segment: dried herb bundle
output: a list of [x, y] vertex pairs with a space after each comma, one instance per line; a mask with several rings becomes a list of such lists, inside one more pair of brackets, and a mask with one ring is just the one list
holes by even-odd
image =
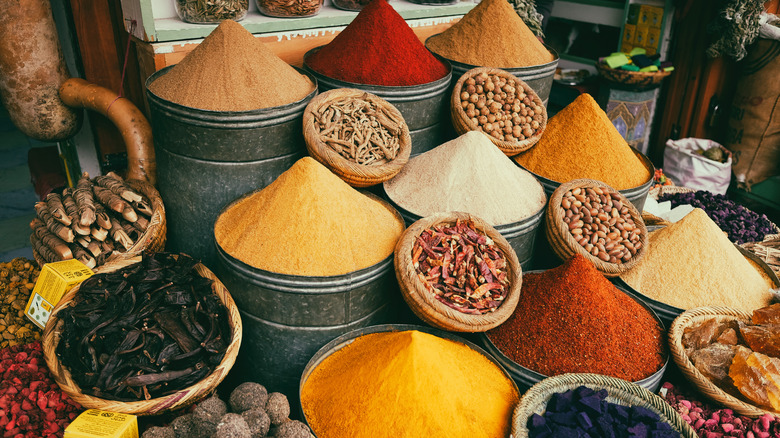
[[37, 217], [29, 224], [32, 231], [30, 238], [33, 249], [46, 262], [51, 262], [75, 258], [91, 268], [102, 264], [115, 250], [121, 252], [127, 251], [146, 231], [153, 211], [149, 200], [127, 186], [120, 176], [112, 173], [90, 180], [89, 175], [85, 172], [79, 180], [76, 189], [67, 188], [60, 194], [50, 192], [45, 202], [38, 202], [35, 206]]
[[143, 255], [142, 261], [114, 272], [94, 275], [83, 282], [71, 306], [63, 309], [59, 316], [64, 325], [56, 352], [63, 365], [69, 369], [73, 378], [84, 393], [106, 399], [126, 401], [146, 400], [174, 393], [203, 379], [220, 363], [231, 340], [231, 334], [226, 309], [212, 289], [212, 280], [199, 276], [195, 269], [196, 261], [183, 254], [158, 253]]
[[215, 23], [227, 19], [238, 21], [244, 18], [248, 9], [248, 0], [177, 0], [176, 3], [178, 13], [182, 20], [193, 23]]
[[361, 165], [378, 165], [386, 163], [394, 159], [400, 150], [399, 140], [402, 133], [403, 121], [397, 119], [384, 105], [379, 99], [367, 93], [357, 99], [349, 98], [332, 102], [319, 108], [315, 115], [316, 121], [315, 125], [323, 142], [344, 157]]
[[433, 293], [439, 301], [454, 309], [467, 314], [482, 314], [495, 311], [503, 301], [508, 291], [509, 282], [506, 270], [506, 259], [503, 253], [489, 237], [477, 231], [473, 221], [458, 221], [451, 225], [439, 225], [423, 231], [417, 238], [412, 248], [412, 261], [420, 279], [429, 291]]

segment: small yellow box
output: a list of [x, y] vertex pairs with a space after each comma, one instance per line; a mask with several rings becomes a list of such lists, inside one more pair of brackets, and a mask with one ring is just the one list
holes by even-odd
[[657, 48], [659, 45], [661, 37], [661, 30], [657, 28], [650, 27], [647, 34], [646, 44], [643, 46], [646, 48]]
[[646, 21], [642, 23], [654, 28], [660, 29], [663, 20], [664, 10], [663, 8], [654, 6], [646, 5], [642, 5], [640, 13], [640, 17], [644, 17]]
[[649, 30], [649, 26], [641, 26], [636, 26], [635, 38], [633, 44], [634, 46], [643, 47], [646, 45], [647, 38]]
[[624, 42], [621, 46], [621, 52], [626, 53], [631, 53], [629, 52], [633, 49], [633, 45], [629, 43]]
[[72, 259], [44, 264], [25, 309], [25, 313], [29, 319], [39, 327], [44, 328], [54, 307], [60, 300], [64, 294], [74, 286], [93, 275], [93, 271], [78, 260]]
[[139, 434], [138, 429], [137, 418], [135, 415], [98, 410], [99, 409], [89, 409], [78, 416], [64, 431], [64, 438], [138, 438]]
[[633, 44], [635, 38], [636, 26], [631, 24], [625, 24], [624, 27], [622, 42], [624, 43]]

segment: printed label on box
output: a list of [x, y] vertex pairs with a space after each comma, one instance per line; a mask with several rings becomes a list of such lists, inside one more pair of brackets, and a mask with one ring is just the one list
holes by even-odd
[[639, 26], [639, 24], [636, 28], [635, 38], [634, 42], [634, 46], [639, 46], [641, 47], [645, 46], [647, 39], [647, 35], [649, 31], [649, 27], [645, 26]]
[[78, 260], [73, 259], [45, 264], [42, 269], [25, 309], [25, 313], [29, 319], [39, 327], [44, 329], [53, 309], [65, 293], [73, 287], [93, 275], [93, 271]]
[[629, 24], [625, 24], [624, 29], [622, 41], [624, 43], [633, 44], [635, 36], [636, 26], [634, 25]]
[[645, 46], [647, 48], [657, 48], [659, 44], [661, 35], [660, 29], [654, 28], [650, 28], [647, 34], [647, 38]]
[[138, 433], [137, 418], [135, 415], [105, 411], [94, 409], [89, 409], [80, 415], [65, 429], [64, 438], [138, 438]]

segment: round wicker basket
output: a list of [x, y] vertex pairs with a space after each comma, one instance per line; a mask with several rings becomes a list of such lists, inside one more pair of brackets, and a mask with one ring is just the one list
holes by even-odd
[[[648, 233], [641, 214], [623, 194], [600, 181], [589, 179], [577, 179], [560, 185], [553, 193], [548, 204], [545, 230], [548, 241], [555, 254], [564, 261], [576, 254], [580, 254], [586, 258], [604, 275], [608, 277], [616, 277], [629, 270], [637, 264], [646, 251], [648, 240]], [[605, 188], [617, 195], [624, 206], [628, 208], [629, 213], [639, 231], [639, 238], [642, 245], [631, 259], [624, 263], [613, 263], [607, 262], [592, 254], [576, 241], [569, 229], [568, 225], [564, 220], [566, 211], [561, 205], [562, 198], [567, 191], [579, 188], [593, 188], [595, 187]]]
[[661, 83], [663, 79], [670, 75], [672, 71], [643, 72], [618, 69], [613, 69], [604, 63], [598, 62], [595, 65], [598, 72], [602, 77], [611, 82], [627, 85], [637, 88], [651, 88], [656, 86]]
[[[179, 409], [197, 402], [211, 394], [227, 375], [235, 362], [242, 339], [242, 324], [239, 312], [229, 292], [220, 280], [207, 268], [199, 263], [195, 268], [199, 275], [214, 281], [212, 287], [214, 292], [226, 308], [232, 337], [222, 360], [211, 373], [197, 383], [170, 395], [153, 399], [131, 402], [102, 399], [83, 393], [72, 377], [69, 370], [60, 361], [56, 353], [56, 348], [59, 343], [64, 323], [57, 315], [64, 308], [70, 306], [79, 290], [79, 285], [67, 292], [55, 307], [47, 323], [42, 336], [43, 353], [48, 367], [53, 377], [63, 392], [85, 408], [91, 408], [137, 415], [157, 415], [166, 411]], [[101, 266], [95, 273], [112, 272], [141, 261], [141, 256], [111, 261]]]
[[469, 118], [461, 105], [460, 94], [466, 80], [484, 72], [492, 76], [499, 76], [508, 79], [515, 80], [532, 100], [543, 109], [540, 125], [532, 137], [519, 141], [508, 141], [500, 140], [492, 136], [488, 135], [492, 142], [503, 152], [508, 156], [513, 156], [529, 149], [537, 143], [541, 137], [546, 127], [547, 121], [547, 113], [546, 108], [542, 101], [533, 89], [520, 79], [508, 72], [497, 68], [481, 67], [470, 69], [460, 77], [456, 83], [452, 92], [450, 110], [453, 124], [456, 132], [460, 135], [473, 130], [480, 130], [482, 129]]
[[751, 417], [758, 417], [768, 413], [780, 418], [780, 413], [761, 408], [740, 399], [722, 390], [706, 377], [693, 365], [685, 351], [682, 340], [685, 329], [715, 317], [718, 321], [729, 321], [733, 320], [750, 321], [752, 314], [737, 309], [725, 307], [714, 306], [712, 307], [701, 307], [685, 311], [674, 320], [669, 331], [668, 337], [670, 349], [673, 359], [683, 374], [700, 392], [714, 401], [719, 406], [729, 408], [737, 413]]
[[[494, 228], [481, 219], [468, 213], [457, 212], [435, 214], [417, 221], [404, 231], [396, 245], [394, 261], [396, 274], [404, 300], [418, 317], [432, 326], [449, 331], [466, 332], [482, 332], [494, 328], [504, 322], [512, 315], [519, 300], [522, 280], [521, 266], [515, 252], [505, 238]], [[426, 287], [420, 279], [412, 262], [412, 248], [416, 239], [425, 230], [441, 224], [453, 224], [458, 220], [464, 221], [469, 220], [474, 222], [476, 229], [490, 238], [504, 254], [507, 260], [507, 277], [510, 283], [504, 302], [494, 311], [479, 315], [462, 313], [440, 302]]]
[[[368, 92], [350, 88], [337, 88], [317, 95], [307, 106], [303, 115], [303, 121], [304, 137], [309, 154], [353, 187], [366, 187], [379, 184], [390, 179], [397, 174], [406, 163], [410, 157], [412, 145], [408, 126], [398, 109], [384, 99]], [[317, 122], [317, 115], [322, 113], [323, 109], [333, 103], [350, 100], [360, 100], [368, 102], [385, 109], [391, 114], [393, 119], [401, 122], [400, 127], [401, 131], [399, 139], [400, 148], [395, 158], [386, 163], [378, 165], [367, 165], [359, 164], [344, 157], [337, 152], [323, 141], [316, 126]]]
[[[115, 251], [106, 259], [105, 263], [122, 260], [131, 259], [139, 255], [144, 251], [157, 252], [162, 251], [165, 247], [167, 227], [166, 217], [164, 205], [161, 197], [158, 191], [148, 181], [133, 179], [127, 179], [124, 182], [135, 191], [144, 195], [151, 202], [152, 214], [148, 226], [146, 230], [127, 251], [123, 252]], [[42, 256], [33, 250], [33, 255], [40, 268], [47, 262]], [[95, 267], [99, 268], [100, 264]]]
[[512, 436], [516, 438], [525, 438], [529, 436], [527, 425], [528, 420], [534, 413], [541, 414], [545, 411], [547, 403], [554, 393], [558, 393], [584, 386], [596, 390], [606, 389], [608, 393], [607, 401], [626, 406], [642, 406], [659, 415], [661, 419], [669, 424], [685, 438], [696, 438], [697, 434], [670, 405], [661, 398], [646, 389], [635, 384], [621, 379], [595, 374], [577, 374], [573, 373], [547, 378], [534, 385], [522, 397], [513, 417]]

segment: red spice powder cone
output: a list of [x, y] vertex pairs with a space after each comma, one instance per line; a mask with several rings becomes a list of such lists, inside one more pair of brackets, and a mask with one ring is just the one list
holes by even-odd
[[307, 65], [314, 70], [329, 77], [344, 81], [362, 84], [390, 86], [406, 86], [423, 84], [435, 81], [447, 75], [449, 68], [427, 50], [403, 18], [384, 0], [374, 0], [363, 8], [351, 23], [328, 44], [306, 59]]

